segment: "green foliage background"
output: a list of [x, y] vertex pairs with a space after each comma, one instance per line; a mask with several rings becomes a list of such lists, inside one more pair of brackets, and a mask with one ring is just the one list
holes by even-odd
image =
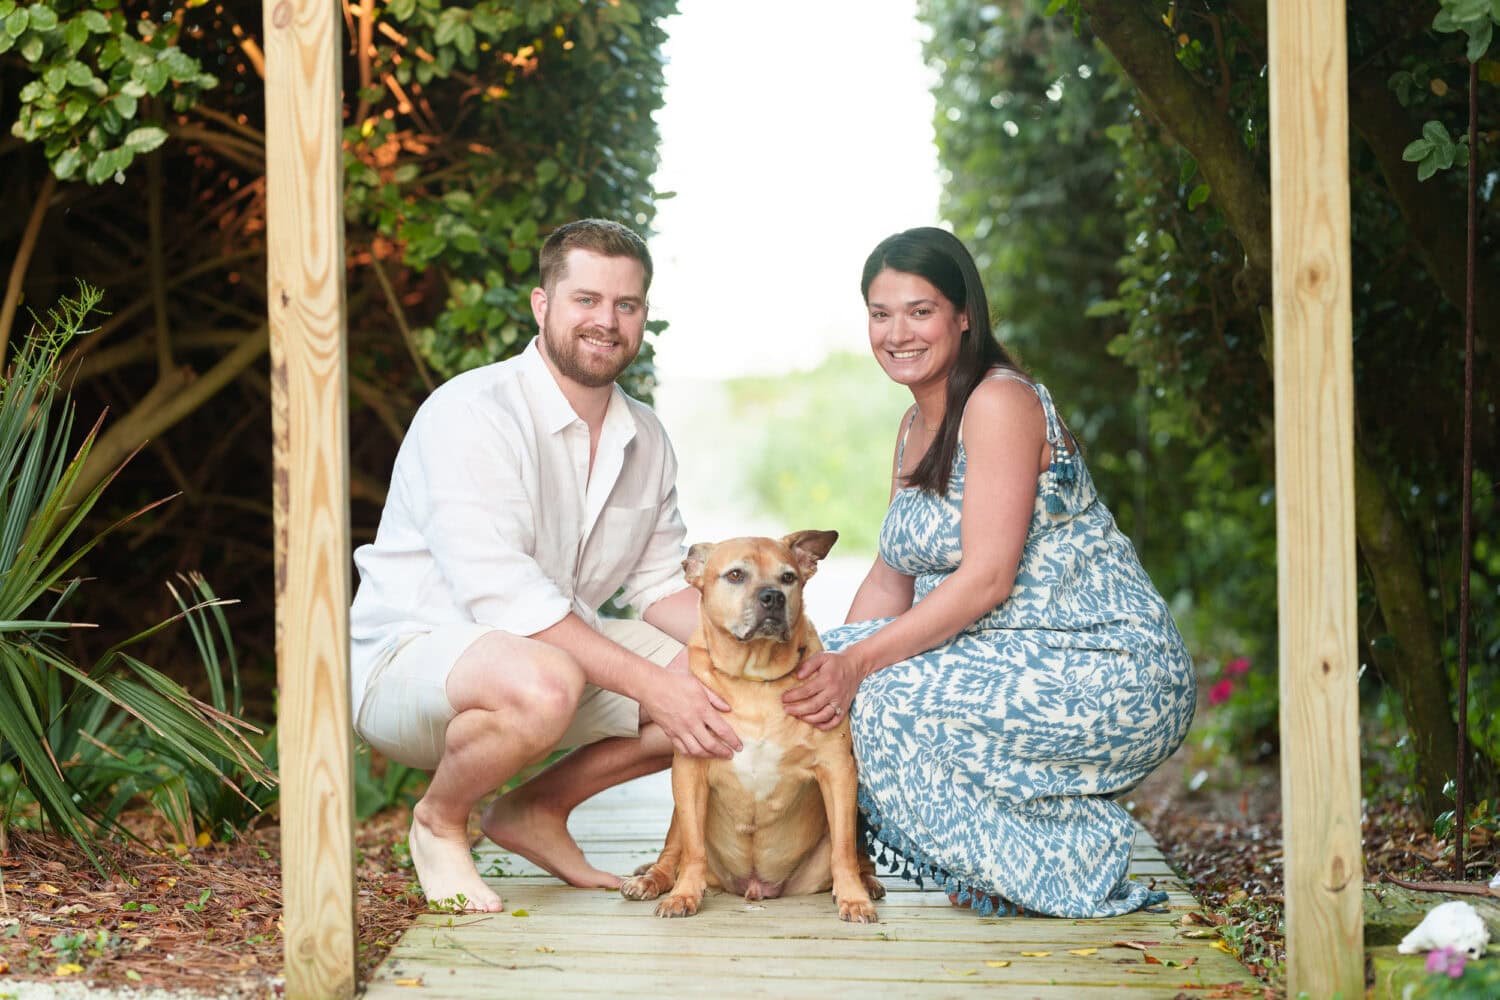
[[[1260, 4], [1012, 0], [1007, 3], [925, 0], [918, 7], [933, 32], [926, 56], [939, 69], [936, 126], [945, 179], [943, 214], [978, 255], [1005, 336], [1047, 383], [1084, 441], [1103, 492], [1185, 625], [1200, 661], [1210, 666], [1242, 653], [1264, 669], [1276, 662], [1274, 482], [1268, 278], [1247, 264], [1245, 223], [1255, 210], [1216, 194], [1202, 165], [1161, 126], [1162, 118], [1196, 136], [1227, 117], [1242, 148], [1217, 151], [1216, 172], [1269, 191], [1265, 9]], [[1368, 548], [1393, 536], [1362, 530], [1361, 656], [1369, 661], [1367, 690], [1452, 691], [1456, 659], [1458, 440], [1462, 369], [1461, 258], [1451, 254], [1462, 220], [1462, 164], [1469, 55], [1479, 58], [1481, 162], [1493, 163], [1497, 124], [1493, 94], [1500, 67], [1475, 39], [1488, 35], [1495, 13], [1478, 0], [1350, 5], [1355, 380], [1358, 453], [1375, 476], [1359, 490], [1362, 505], [1382, 489], [1416, 556], [1406, 583], [1417, 600], [1381, 603], [1373, 583], [1391, 584], [1389, 563]], [[1500, 747], [1490, 721], [1500, 700], [1500, 574], [1496, 574], [1492, 478], [1485, 470], [1475, 476], [1474, 676], [1469, 720], [1486, 783]], [[1496, 323], [1481, 313], [1475, 467], [1495, 468]], [[1274, 736], [1276, 687], [1268, 672], [1215, 715], [1237, 731]], [[1486, 166], [1480, 189], [1479, 282], [1499, 270], [1493, 166]], [[1116, 57], [1157, 81], [1170, 80], [1173, 103], [1152, 105]], [[1429, 664], [1409, 641], [1425, 629], [1440, 637]], [[1453, 728], [1450, 695], [1447, 716], [1414, 720], [1428, 734]], [[1430, 809], [1442, 782], [1429, 770], [1417, 774]]]
[[[99, 581], [77, 610], [88, 619], [136, 626], [171, 612], [171, 602], [136, 583], [199, 568], [242, 603], [231, 614], [244, 650], [249, 712], [264, 719], [271, 714], [273, 607], [264, 219], [263, 6], [248, 0], [193, 0], [164, 7], [142, 0], [0, 1], [0, 170], [8, 211], [0, 215], [0, 259], [24, 294], [0, 313], [0, 337], [14, 349], [28, 329], [27, 308], [55, 301], [79, 277], [104, 290], [100, 328], [65, 356], [82, 413], [110, 412], [84, 480], [100, 478], [146, 440], [152, 442], [105, 496], [99, 516], [118, 515], [173, 491], [183, 494], [173, 504], [130, 525], [123, 554], [95, 553], [87, 568]], [[658, 137], [652, 114], [662, 104], [662, 19], [675, 11], [675, 0], [532, 0], [524, 5], [397, 0], [334, 6], [342, 33], [353, 524], [356, 545], [372, 536], [396, 449], [411, 415], [432, 385], [451, 374], [522, 351], [533, 332], [528, 295], [536, 280], [536, 253], [547, 232], [569, 218], [604, 215], [648, 232], [661, 194], [652, 189]], [[651, 340], [624, 380], [629, 391], [649, 400], [655, 384]]]

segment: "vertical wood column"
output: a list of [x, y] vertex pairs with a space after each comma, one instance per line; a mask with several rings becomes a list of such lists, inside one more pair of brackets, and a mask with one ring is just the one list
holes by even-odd
[[1324, 0], [1273, 0], [1268, 4], [1273, 251], [1274, 350], [1281, 747], [1289, 995], [1363, 997], [1362, 864], [1360, 842], [1350, 234], [1345, 5]]
[[276, 639], [280, 701], [278, 724], [286, 995], [295, 999], [352, 997], [355, 983], [355, 889], [353, 869], [352, 744], [348, 682], [348, 613], [350, 597], [347, 395], [338, 5], [327, 0], [265, 0], [268, 283], [275, 478]]

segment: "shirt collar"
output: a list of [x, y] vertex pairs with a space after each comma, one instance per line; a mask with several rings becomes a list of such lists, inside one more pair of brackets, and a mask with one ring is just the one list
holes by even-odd
[[549, 433], [556, 433], [576, 420], [580, 419], [562, 392], [541, 354], [539, 333], [528, 345], [518, 359], [518, 367], [527, 384], [532, 387], [532, 397], [535, 412], [543, 429]]
[[[562, 392], [541, 354], [539, 333], [528, 345], [518, 359], [519, 368], [528, 385], [532, 386], [535, 411], [541, 425], [546, 432], [554, 434], [581, 419]], [[604, 437], [617, 440], [621, 448], [634, 437], [637, 428], [625, 394], [618, 385], [613, 385], [602, 429]]]

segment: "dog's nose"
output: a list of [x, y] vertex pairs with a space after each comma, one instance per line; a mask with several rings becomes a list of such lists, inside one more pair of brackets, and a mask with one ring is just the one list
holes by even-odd
[[768, 611], [777, 611], [784, 610], [786, 605], [786, 594], [779, 589], [772, 587], [765, 587], [759, 591], [757, 597], [761, 606]]

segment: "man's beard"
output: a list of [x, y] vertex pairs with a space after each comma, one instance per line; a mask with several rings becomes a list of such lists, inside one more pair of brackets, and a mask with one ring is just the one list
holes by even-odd
[[590, 328], [580, 327], [561, 334], [549, 322], [545, 322], [542, 333], [548, 356], [560, 375], [579, 384], [592, 388], [608, 386], [615, 381], [634, 359], [634, 355], [627, 356], [618, 364], [608, 368], [598, 367], [602, 363], [596, 360], [595, 367], [588, 367], [579, 340], [579, 335]]

